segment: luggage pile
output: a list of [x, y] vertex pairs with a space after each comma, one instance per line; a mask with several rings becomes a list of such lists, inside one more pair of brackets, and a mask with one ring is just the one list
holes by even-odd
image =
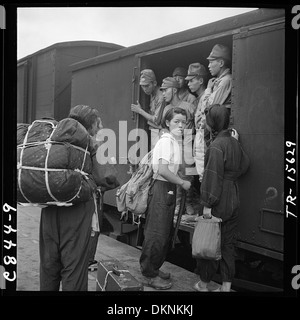
[[93, 192], [97, 187], [91, 175], [92, 169], [90, 137], [84, 126], [74, 119], [67, 118], [58, 122], [51, 119], [36, 120], [31, 125], [27, 124], [18, 124], [17, 129], [17, 201], [21, 204], [50, 205], [69, 205], [88, 200], [93, 196]]

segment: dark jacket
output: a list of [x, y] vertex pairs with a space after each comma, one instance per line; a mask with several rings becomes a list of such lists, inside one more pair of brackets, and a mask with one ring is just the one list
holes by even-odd
[[203, 179], [201, 186], [201, 203], [207, 207], [212, 208], [212, 215], [220, 218], [224, 221], [228, 220], [232, 214], [239, 206], [239, 197], [238, 186], [236, 182], [239, 177], [246, 172], [249, 166], [249, 158], [243, 150], [240, 144], [236, 139], [232, 137], [229, 130], [224, 130], [218, 133], [218, 134], [209, 147], [205, 155], [205, 169]]

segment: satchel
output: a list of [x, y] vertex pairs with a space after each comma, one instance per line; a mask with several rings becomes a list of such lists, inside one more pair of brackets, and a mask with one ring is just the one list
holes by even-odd
[[93, 167], [92, 171], [92, 175], [97, 185], [102, 187], [103, 191], [108, 191], [117, 188], [120, 184], [117, 178], [118, 174], [118, 172], [116, 168], [114, 163], [111, 163], [99, 164], [97, 160], [96, 155], [95, 155], [93, 156], [92, 157], [92, 163]]
[[202, 215], [198, 219], [194, 232], [192, 240], [192, 254], [194, 258], [198, 258], [212, 260], [219, 260], [222, 258], [221, 253], [221, 223], [222, 219], [214, 217], [213, 215], [211, 219], [204, 219]]

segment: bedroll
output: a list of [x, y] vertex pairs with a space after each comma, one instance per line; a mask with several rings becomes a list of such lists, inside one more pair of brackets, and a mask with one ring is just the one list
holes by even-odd
[[25, 124], [18, 124], [17, 129], [17, 201], [20, 203], [40, 204], [49, 205], [54, 204], [58, 205], [71, 204], [89, 200], [92, 196], [94, 191], [97, 187], [91, 175], [92, 171], [92, 163], [90, 154], [91, 150], [90, 137], [86, 129], [75, 119], [67, 118], [58, 122], [54, 120], [48, 119], [36, 120], [31, 125]]

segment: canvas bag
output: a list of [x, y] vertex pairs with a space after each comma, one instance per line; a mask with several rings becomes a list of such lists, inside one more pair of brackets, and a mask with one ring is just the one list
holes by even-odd
[[118, 176], [118, 172], [116, 168], [114, 163], [110, 163], [100, 164], [97, 160], [96, 155], [92, 155], [92, 166], [93, 164], [92, 175], [95, 182], [96, 182], [97, 186], [101, 186], [103, 191], [108, 191], [117, 188], [120, 184], [117, 177]]
[[153, 174], [152, 163], [153, 149], [146, 154], [140, 162], [137, 169], [129, 180], [117, 190], [116, 195], [116, 199], [117, 207], [119, 212], [123, 212], [128, 210], [135, 214], [139, 215], [145, 213], [147, 208], [148, 196], [149, 190], [153, 181]]
[[221, 253], [221, 223], [222, 219], [217, 218], [213, 216], [211, 219], [205, 219], [201, 215], [198, 219], [194, 232], [192, 240], [192, 255], [194, 258], [198, 258], [212, 260], [219, 260], [222, 258]]

